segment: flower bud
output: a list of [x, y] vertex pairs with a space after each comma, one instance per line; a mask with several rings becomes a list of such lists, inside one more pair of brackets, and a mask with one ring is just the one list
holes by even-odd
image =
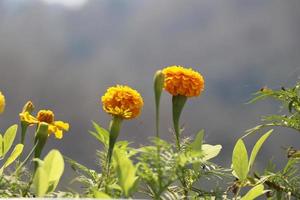
[[34, 109], [35, 108], [33, 103], [31, 102], [33, 101], [28, 101], [24, 106], [22, 112], [24, 112], [22, 113], [27, 112], [31, 114]]

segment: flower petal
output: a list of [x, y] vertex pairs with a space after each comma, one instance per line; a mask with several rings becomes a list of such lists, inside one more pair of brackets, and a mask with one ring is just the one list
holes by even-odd
[[21, 122], [22, 121], [24, 121], [30, 124], [36, 124], [40, 122], [33, 116], [28, 113], [30, 112], [23, 112], [19, 114]]
[[66, 131], [70, 130], [69, 129], [69, 124], [62, 121], [56, 121], [53, 123], [54, 125], [55, 126], [59, 129]]

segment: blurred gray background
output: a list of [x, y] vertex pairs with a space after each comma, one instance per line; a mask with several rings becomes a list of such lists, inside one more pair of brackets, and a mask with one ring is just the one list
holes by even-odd
[[[186, 128], [184, 134], [192, 136], [200, 129], [206, 129], [205, 141], [210, 144], [223, 144], [223, 151], [215, 161], [230, 168], [231, 153], [234, 143], [245, 130], [254, 126], [258, 123], [262, 114], [278, 113], [279, 105], [273, 101], [266, 101], [251, 105], [244, 104], [251, 98], [251, 94], [266, 85], [272, 88], [278, 88], [282, 86], [291, 86], [299, 79], [300, 71], [300, 0], [229, 0], [225, 1], [209, 0], [180, 1], [168, 0], [160, 1], [144, 0], [0, 0], [0, 90], [6, 95], [7, 103], [6, 111], [0, 118], [1, 131], [13, 123], [18, 123], [18, 114], [27, 100], [31, 99], [38, 109], [48, 108], [55, 111], [56, 119], [69, 122], [71, 127], [62, 140], [50, 138], [45, 151], [54, 148], [61, 150], [66, 155], [94, 169], [98, 169], [95, 153], [100, 146], [87, 131], [92, 130], [92, 119], [107, 128], [110, 117], [102, 111], [100, 99], [107, 87], [117, 84], [126, 84], [137, 89], [144, 96], [145, 105], [139, 118], [124, 123], [120, 138], [132, 141], [135, 147], [147, 143], [146, 138], [154, 136], [154, 105], [152, 87], [152, 77], [156, 70], [172, 64], [192, 67], [202, 73], [206, 81], [205, 92], [198, 98], [192, 98], [188, 101], [182, 117], [182, 122]], [[284, 151], [281, 147], [290, 145], [300, 148], [300, 133], [277, 128], [275, 134], [267, 142], [258, 157], [259, 161], [257, 165], [266, 166], [267, 160], [274, 156], [279, 166], [284, 158]], [[168, 129], [171, 125], [171, 96], [164, 92], [162, 101], [161, 130], [163, 139], [172, 139]], [[73, 174], [68, 166], [64, 181], [69, 181]], [[250, 148], [258, 137], [247, 138], [247, 144]], [[33, 131], [27, 137], [28, 144], [33, 138]]]

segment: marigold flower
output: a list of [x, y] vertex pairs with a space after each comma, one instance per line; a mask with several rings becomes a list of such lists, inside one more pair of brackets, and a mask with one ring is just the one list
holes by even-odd
[[140, 94], [135, 90], [127, 86], [117, 85], [118, 86], [111, 87], [107, 89], [106, 93], [102, 96], [101, 101], [102, 99], [103, 107], [104, 111], [114, 116], [117, 116], [123, 119], [131, 119], [137, 117], [140, 113], [144, 103], [142, 98]]
[[165, 76], [164, 88], [171, 94], [174, 96], [180, 95], [184, 96], [189, 97], [199, 96], [204, 89], [205, 82], [203, 76], [198, 72], [197, 72], [190, 68], [190, 69], [185, 68], [181, 66], [170, 66], [163, 69], [163, 73]]
[[21, 121], [27, 122], [30, 125], [43, 123], [41, 122], [48, 124], [48, 135], [51, 135], [49, 134], [54, 133], [55, 137], [59, 139], [61, 139], [63, 136], [63, 131], [68, 131], [69, 129], [69, 124], [62, 121], [55, 121], [54, 118], [54, 113], [50, 110], [40, 110], [37, 115], [37, 117], [32, 116], [28, 111], [24, 110], [22, 111], [24, 112], [20, 113], [20, 117]]
[[5, 102], [5, 98], [3, 94], [2, 94], [0, 90], [0, 114], [4, 112], [5, 106], [6, 105]]

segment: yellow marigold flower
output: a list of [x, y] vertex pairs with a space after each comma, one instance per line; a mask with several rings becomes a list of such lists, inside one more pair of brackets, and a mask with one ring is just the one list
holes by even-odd
[[5, 106], [5, 98], [3, 94], [2, 94], [0, 90], [0, 114], [4, 112]]
[[171, 94], [174, 96], [180, 95], [184, 96], [189, 97], [199, 96], [204, 89], [205, 82], [203, 76], [199, 73], [191, 69], [188, 69], [181, 66], [170, 66], [163, 69], [163, 73], [165, 76], [164, 88]]
[[37, 115], [37, 117], [32, 116], [28, 111], [22, 111], [24, 112], [20, 113], [20, 117], [21, 121], [24, 121], [31, 125], [36, 124], [42, 123], [43, 122], [48, 124], [48, 134], [54, 133], [55, 137], [59, 139], [61, 139], [63, 136], [63, 131], [68, 131], [69, 129], [69, 124], [61, 121], [55, 121], [54, 118], [54, 113], [50, 110], [40, 110]]
[[118, 86], [111, 87], [107, 89], [106, 93], [102, 96], [101, 101], [102, 99], [103, 107], [104, 111], [112, 115], [117, 116], [123, 119], [131, 119], [137, 117], [140, 113], [144, 103], [142, 98], [140, 94], [135, 90], [127, 86], [117, 85]]

